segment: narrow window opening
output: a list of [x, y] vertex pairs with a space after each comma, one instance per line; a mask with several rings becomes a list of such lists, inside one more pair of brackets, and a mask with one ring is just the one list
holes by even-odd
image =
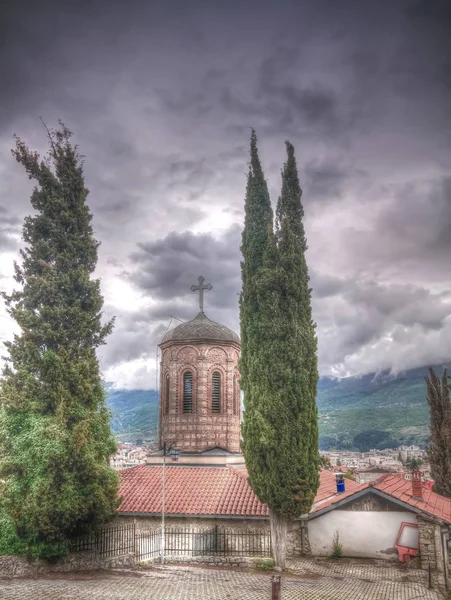
[[184, 383], [183, 392], [183, 413], [193, 413], [193, 378], [191, 372], [185, 372], [183, 378], [183, 385]]
[[221, 376], [220, 372], [215, 371], [212, 375], [212, 413], [220, 413], [221, 403]]
[[165, 386], [165, 414], [169, 414], [169, 375], [166, 375]]

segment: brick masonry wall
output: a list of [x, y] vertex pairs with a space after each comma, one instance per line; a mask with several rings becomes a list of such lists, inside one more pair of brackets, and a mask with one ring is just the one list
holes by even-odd
[[[160, 365], [160, 385], [162, 402], [160, 404], [160, 448], [164, 441], [174, 442], [185, 451], [202, 451], [215, 446], [220, 446], [234, 452], [240, 452], [241, 399], [240, 400], [238, 363], [240, 347], [237, 343], [187, 344], [172, 342], [164, 348]], [[191, 371], [193, 376], [193, 413], [183, 413], [183, 374], [187, 371]], [[211, 381], [214, 370], [221, 372], [221, 412], [217, 414], [211, 411]], [[165, 405], [167, 379], [169, 374], [169, 413]]]
[[[256, 558], [239, 556], [165, 556], [165, 564], [175, 564], [184, 563], [204, 565], [212, 565], [226, 567], [256, 567], [261, 559], [257, 557]], [[145, 561], [146, 564], [151, 563], [160, 563], [161, 561], [160, 557], [158, 557]]]
[[420, 557], [421, 569], [428, 571], [430, 565], [433, 588], [434, 587], [444, 591], [446, 587], [445, 582], [445, 565], [447, 568], [447, 556], [443, 555], [442, 534], [442, 526], [422, 517], [418, 516], [417, 518], [419, 529], [420, 551]]

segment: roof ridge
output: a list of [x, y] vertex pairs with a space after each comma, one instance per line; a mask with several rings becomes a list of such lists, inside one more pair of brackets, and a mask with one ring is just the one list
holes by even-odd
[[377, 487], [377, 485], [381, 483], [385, 480], [392, 477], [396, 476], [398, 476], [393, 473], [387, 473], [379, 477], [371, 482], [369, 482], [369, 487]]

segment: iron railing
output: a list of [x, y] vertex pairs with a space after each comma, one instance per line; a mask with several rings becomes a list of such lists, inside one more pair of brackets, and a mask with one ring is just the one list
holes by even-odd
[[91, 551], [101, 557], [112, 557], [135, 552], [135, 529], [134, 525], [121, 525], [123, 526], [108, 527], [72, 541], [69, 546], [71, 552]]
[[[206, 529], [165, 527], [165, 556], [246, 556], [271, 557], [271, 540], [270, 533], [265, 531], [243, 531], [231, 530], [217, 526]], [[160, 557], [162, 549], [162, 530], [160, 526], [152, 529], [141, 530], [134, 524], [106, 528], [79, 539], [73, 540], [70, 544], [70, 552], [77, 552], [86, 551], [95, 553], [100, 557], [107, 557], [118, 556], [129, 553], [134, 553], [136, 561], [144, 561]]]
[[[259, 531], [233, 531], [217, 527], [201, 530], [193, 528], [176, 528], [166, 527], [165, 532], [165, 547], [164, 552], [166, 556], [248, 556], [271, 557], [271, 538], [269, 532]], [[137, 532], [137, 543], [136, 556], [137, 560], [146, 560], [161, 555], [161, 528], [153, 530]]]

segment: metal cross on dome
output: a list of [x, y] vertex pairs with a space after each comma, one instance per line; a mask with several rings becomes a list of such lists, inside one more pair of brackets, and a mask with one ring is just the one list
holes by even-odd
[[214, 287], [209, 283], [204, 285], [205, 278], [201, 275], [198, 279], [199, 285], [192, 285], [190, 289], [194, 292], [199, 291], [199, 306], [202, 313], [203, 311], [203, 294], [204, 290], [210, 290]]

